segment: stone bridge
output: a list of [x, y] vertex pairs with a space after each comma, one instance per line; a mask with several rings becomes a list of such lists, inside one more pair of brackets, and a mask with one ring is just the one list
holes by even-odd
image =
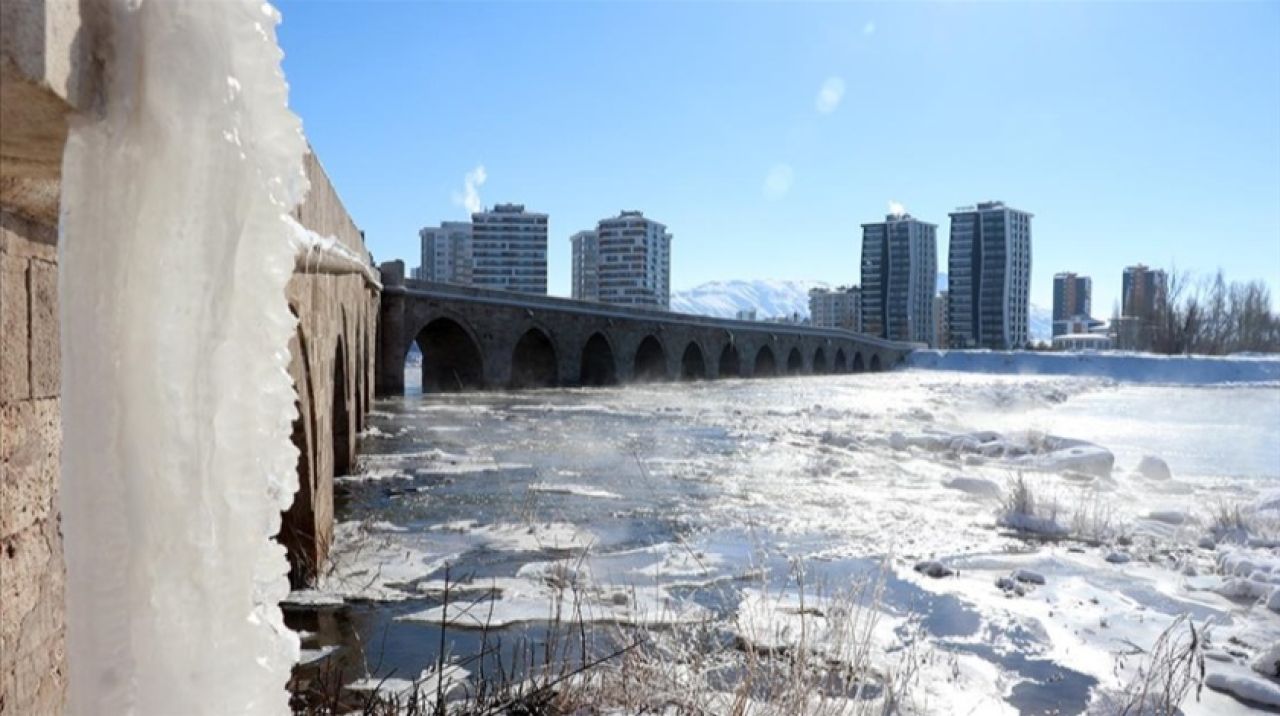
[[406, 358], [415, 342], [423, 357], [422, 382], [425, 391], [570, 385], [604, 385], [640, 381], [880, 371], [899, 364], [911, 346], [842, 330], [714, 318], [404, 279], [404, 263], [397, 261], [382, 264], [384, 283], [379, 320], [376, 387], [380, 396], [404, 393]]
[[[62, 158], [71, 115], [91, 116], [103, 106], [102, 58], [108, 45], [110, 13], [99, 2], [4, 2], [0, 14], [0, 716], [61, 713], [65, 700], [66, 674], [65, 573], [59, 503], [63, 347], [59, 329], [59, 212]], [[289, 304], [299, 319], [291, 350], [290, 371], [298, 391], [298, 414], [292, 437], [299, 450], [300, 489], [278, 535], [289, 552], [294, 582], [306, 581], [325, 556], [332, 533], [333, 474], [347, 470], [356, 447], [356, 436], [373, 396], [374, 341], [379, 302], [377, 274], [369, 265], [361, 234], [347, 214], [314, 154], [307, 156], [305, 169], [312, 185], [307, 200], [293, 214], [302, 225], [344, 247], [339, 256], [302, 256], [286, 291]], [[78, 349], [92, 354], [94, 345]]]

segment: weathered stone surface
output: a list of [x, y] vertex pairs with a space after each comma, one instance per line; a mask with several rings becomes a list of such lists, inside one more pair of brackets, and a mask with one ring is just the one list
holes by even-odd
[[31, 343], [30, 350], [30, 386], [32, 397], [39, 398], [59, 395], [60, 375], [60, 344], [57, 287], [57, 268], [55, 264], [34, 260], [30, 262], [28, 274], [30, 290], [29, 294]]
[[7, 537], [50, 518], [53, 510], [52, 500], [57, 491], [60, 442], [59, 400], [54, 399], [13, 402], [0, 407], [0, 462], [4, 472], [0, 479], [0, 537]]
[[3, 349], [0, 353], [0, 402], [27, 399], [30, 394], [29, 365], [30, 350], [29, 341], [29, 320], [27, 260], [0, 253], [0, 333], [3, 337]]

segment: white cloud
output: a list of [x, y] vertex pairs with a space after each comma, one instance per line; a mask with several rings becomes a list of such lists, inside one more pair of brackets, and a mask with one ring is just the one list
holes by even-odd
[[451, 197], [454, 204], [465, 207], [468, 212], [472, 213], [479, 212], [482, 206], [478, 188], [487, 181], [487, 174], [484, 165], [478, 165], [464, 175], [464, 193], [455, 192]]
[[901, 216], [907, 213], [905, 206], [902, 203], [892, 200], [888, 203], [890, 215]]
[[874, 21], [869, 21], [864, 24], [862, 31], [864, 35], [868, 36], [874, 34], [876, 31], [876, 25]]
[[765, 196], [770, 199], [779, 199], [788, 193], [793, 183], [794, 173], [791, 167], [786, 164], [777, 164], [772, 167], [766, 176], [763, 189]]
[[841, 77], [833, 76], [824, 81], [816, 98], [815, 105], [818, 112], [825, 114], [833, 112], [840, 104], [845, 92], [845, 82]]

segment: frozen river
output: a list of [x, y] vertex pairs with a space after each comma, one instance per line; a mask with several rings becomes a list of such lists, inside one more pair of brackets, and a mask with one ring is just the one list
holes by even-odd
[[[446, 649], [455, 660], [478, 651], [480, 622], [509, 635], [540, 629], [555, 593], [570, 583], [588, 621], [660, 628], [708, 622], [744, 641], [766, 645], [788, 636], [761, 628], [804, 591], [833, 595], [853, 585], [878, 584], [874, 609], [881, 617], [869, 638], [886, 670], [908, 650], [923, 656], [905, 708], [931, 713], [1080, 713], [1134, 682], [1145, 651], [1179, 613], [1211, 626], [1207, 669], [1220, 685], [1185, 704], [1188, 713], [1243, 713], [1255, 708], [1221, 690], [1224, 683], [1263, 700], [1280, 687], [1248, 666], [1280, 637], [1280, 615], [1265, 606], [1267, 585], [1245, 595], [1227, 585], [1240, 555], [1249, 558], [1254, 585], [1280, 583], [1273, 531], [1280, 522], [1280, 388], [1274, 384], [1207, 386], [1136, 385], [1095, 378], [1016, 376], [912, 369], [883, 374], [410, 397], [381, 401], [369, 420], [357, 474], [341, 480], [335, 562], [319, 590], [295, 595], [295, 601], [330, 604], [290, 609], [290, 624], [307, 631], [306, 654], [344, 660], [354, 675], [414, 677], [435, 663], [439, 651], [444, 569], [460, 593], [485, 595], [483, 617], [450, 611]], [[1214, 513], [1239, 506], [1251, 519], [1253, 541], [1238, 548], [1208, 544]], [[1003, 504], [1019, 474], [1038, 498], [1033, 523], [1010, 521]], [[915, 568], [929, 560], [953, 574], [935, 578]], [[1171, 474], [1152, 468], [1136, 469], [1145, 456], [1158, 456]], [[996, 584], [1022, 569], [1024, 579]], [[1035, 536], [1010, 527], [1035, 525]]]

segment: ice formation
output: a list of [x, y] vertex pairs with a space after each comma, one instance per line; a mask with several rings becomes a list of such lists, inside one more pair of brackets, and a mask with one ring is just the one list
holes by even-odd
[[289, 438], [295, 398], [287, 367], [294, 322], [283, 293], [296, 263], [288, 214], [307, 191], [301, 162], [306, 148], [299, 121], [289, 110], [274, 28], [280, 18], [272, 6], [251, 0], [211, 3], [127, 2], [110, 2], [112, 44], [102, 116], [75, 118], [64, 157], [60, 285], [63, 358], [63, 506], [68, 585], [69, 713], [287, 714], [286, 678], [299, 655], [298, 638], [284, 626], [277, 602], [288, 592], [284, 551], [272, 538], [296, 488], [296, 453]]

